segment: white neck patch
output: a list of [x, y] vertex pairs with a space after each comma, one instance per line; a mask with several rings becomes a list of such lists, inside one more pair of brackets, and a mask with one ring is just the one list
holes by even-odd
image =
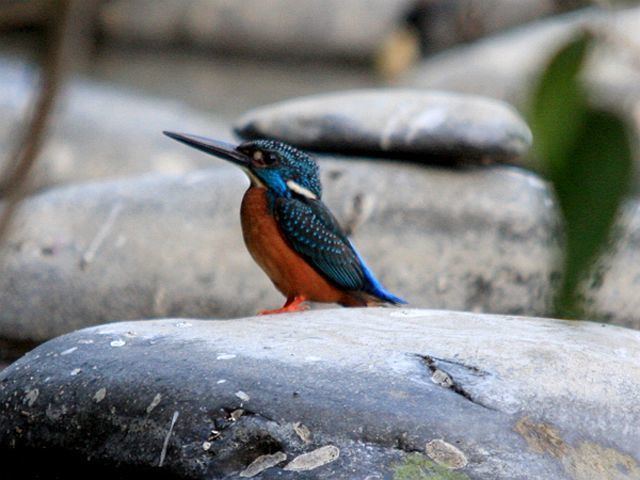
[[243, 169], [250, 180], [252, 186], [265, 188], [265, 186], [263, 182], [247, 168], [243, 168]]
[[294, 192], [300, 195], [310, 199], [317, 199], [317, 196], [312, 192], [306, 188], [300, 185], [292, 180], [287, 180], [286, 185]]

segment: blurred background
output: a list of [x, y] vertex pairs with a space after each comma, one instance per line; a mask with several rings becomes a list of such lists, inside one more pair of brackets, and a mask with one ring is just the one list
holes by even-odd
[[[570, 0], [154, 0], [4, 1], [0, 3], [0, 191], [4, 201], [0, 245], [0, 357], [10, 360], [37, 343], [76, 328], [109, 321], [172, 316], [217, 317], [247, 315], [279, 303], [281, 299], [242, 247], [237, 217], [245, 179], [230, 167], [167, 140], [161, 130], [185, 131], [230, 141], [254, 119], [254, 109], [299, 97], [347, 90], [384, 89], [393, 104], [395, 91], [409, 89], [419, 105], [423, 96], [444, 90], [443, 126], [429, 141], [457, 142], [467, 130], [475, 133], [467, 144], [448, 148], [446, 159], [426, 148], [409, 154], [334, 143], [330, 137], [314, 144], [323, 169], [329, 203], [388, 287], [411, 301], [412, 306], [535, 316], [554, 314], [553, 293], [562, 276], [562, 219], [550, 189], [542, 179], [544, 159], [528, 150], [532, 141], [525, 125], [537, 82], [553, 55], [579, 32], [589, 30], [596, 39], [579, 73], [590, 104], [611, 112], [623, 121], [634, 140], [640, 127], [640, 8], [633, 2]], [[620, 200], [624, 212], [614, 235], [621, 240], [602, 262], [591, 265], [582, 290], [585, 317], [640, 328], [640, 264], [636, 248], [640, 240], [640, 214], [633, 194]], [[322, 98], [301, 117], [299, 106], [278, 110], [279, 120], [314, 129], [343, 117], [378, 115], [382, 104], [352, 105], [347, 94], [343, 111], [324, 109]], [[499, 142], [523, 141], [516, 153], [493, 155], [502, 145], [480, 149], [496, 116], [504, 119]], [[407, 122], [425, 121], [431, 111], [428, 100]], [[630, 191], [638, 191], [632, 167], [620, 176], [631, 179]], [[497, 101], [497, 110], [480, 111], [484, 100]], [[350, 138], [336, 126], [335, 137]], [[372, 136], [385, 134], [372, 124]], [[271, 136], [267, 120], [261, 134]], [[639, 157], [632, 139], [634, 165]], [[571, 121], [553, 127], [563, 130]]]
[[[200, 109], [231, 119], [253, 107], [292, 97], [341, 89], [402, 84], [419, 61], [456, 46], [533, 21], [597, 3], [584, 0], [373, 0], [367, 1], [307, 0], [300, 2], [261, 0], [236, 2], [207, 0], [111, 1], [89, 0], [74, 6], [75, 53], [68, 67], [94, 80], [131, 88], [147, 93], [180, 99]], [[4, 1], [1, 19], [3, 55], [9, 59], [34, 59], [34, 54], [41, 53], [45, 31], [52, 14], [52, 2], [44, 1]], [[422, 81], [461, 90], [473, 90], [470, 86], [446, 85], [444, 78], [456, 72], [440, 71]], [[523, 52], [521, 60], [525, 69], [532, 60], [526, 57], [544, 55], [533, 43], [529, 53]], [[517, 69], [516, 58], [503, 58], [504, 66]]]

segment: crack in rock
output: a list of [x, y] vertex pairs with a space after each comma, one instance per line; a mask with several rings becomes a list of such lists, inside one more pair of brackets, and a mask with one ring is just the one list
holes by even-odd
[[430, 355], [420, 354], [415, 354], [428, 368], [430, 373], [430, 377], [433, 382], [442, 387], [448, 389], [461, 396], [467, 400], [477, 405], [490, 410], [498, 410], [480, 402], [476, 399], [461, 385], [454, 379], [454, 377], [441, 367], [440, 363], [446, 363], [459, 366], [468, 370], [473, 374], [477, 376], [483, 376], [488, 375], [488, 372], [478, 368], [461, 363], [435, 357]]
[[237, 422], [243, 417], [258, 417], [270, 422], [280, 425], [279, 423], [265, 415], [240, 407], [223, 407], [218, 410], [218, 415], [213, 418], [213, 425], [214, 427], [210, 432], [205, 443], [210, 443], [208, 450], [211, 448], [211, 442], [223, 439], [224, 432], [230, 428], [233, 424]]
[[457, 361], [446, 359], [432, 355], [429, 355], [430, 358], [437, 362], [444, 363], [461, 367], [469, 371], [474, 375], [482, 377], [487, 376], [491, 373], [478, 367], [473, 365], [469, 365], [465, 363]]

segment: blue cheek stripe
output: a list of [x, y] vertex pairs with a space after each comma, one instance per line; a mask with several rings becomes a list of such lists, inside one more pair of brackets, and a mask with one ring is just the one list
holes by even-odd
[[271, 170], [265, 169], [254, 172], [269, 188], [273, 192], [280, 196], [284, 196], [288, 193], [288, 189], [285, 182], [282, 178], [278, 170]]
[[291, 194], [285, 182], [278, 171], [274, 170], [261, 170], [257, 172], [254, 172], [267, 187], [267, 197], [269, 210], [273, 212], [274, 204], [277, 197], [284, 197], [289, 198]]

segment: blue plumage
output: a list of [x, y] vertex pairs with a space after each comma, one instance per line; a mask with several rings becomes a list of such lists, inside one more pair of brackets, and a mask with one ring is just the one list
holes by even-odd
[[[170, 137], [198, 149], [221, 157], [243, 168], [251, 180], [252, 186], [247, 193], [260, 188], [266, 188], [266, 209], [273, 218], [286, 244], [322, 277], [339, 292], [349, 292], [351, 297], [341, 297], [335, 294], [320, 293], [306, 294], [304, 284], [312, 273], [305, 273], [306, 277], [297, 279], [298, 285], [284, 289], [288, 298], [284, 308], [272, 312], [295, 311], [304, 300], [316, 296], [347, 305], [366, 305], [379, 303], [372, 299], [395, 304], [404, 304], [404, 300], [386, 291], [367, 266], [334, 217], [321, 200], [322, 190], [317, 163], [311, 156], [287, 144], [270, 140], [259, 140], [246, 142], [236, 146], [198, 136], [165, 132]], [[280, 278], [280, 283], [284, 283], [277, 269], [269, 274]], [[294, 270], [288, 270], [291, 278], [295, 277]], [[265, 271], [272, 267], [261, 265]]]
[[271, 160], [272, 164], [266, 164], [264, 169], [257, 169], [252, 172], [259, 176], [261, 180], [275, 191], [286, 196], [286, 192], [281, 191], [280, 186], [288, 180], [292, 181], [310, 191], [316, 198], [320, 199], [322, 195], [322, 189], [319, 177], [319, 169], [314, 159], [306, 153], [286, 144], [271, 140], [257, 140], [243, 143], [238, 147], [239, 151], [251, 156], [258, 152], [263, 156], [264, 162]]
[[278, 197], [273, 204], [275, 218], [283, 234], [294, 250], [326, 278], [342, 289], [365, 292], [385, 302], [396, 304], [406, 304], [404, 300], [386, 291], [367, 266], [334, 217], [324, 204], [319, 200], [298, 195], [293, 192], [289, 195]]

